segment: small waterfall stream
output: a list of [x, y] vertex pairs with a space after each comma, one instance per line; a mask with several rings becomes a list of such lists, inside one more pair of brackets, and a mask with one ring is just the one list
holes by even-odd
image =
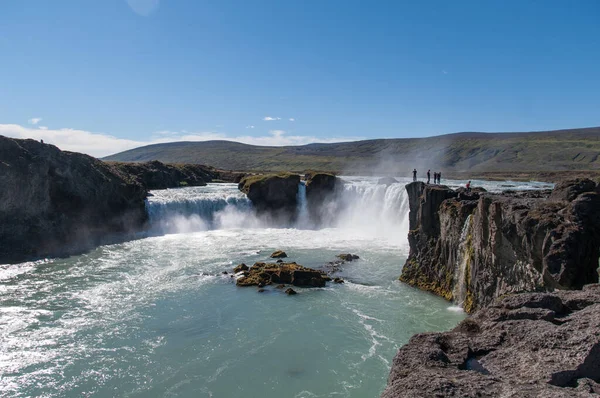
[[310, 222], [309, 218], [308, 207], [306, 196], [306, 186], [304, 181], [301, 181], [298, 186], [297, 201], [297, 216], [296, 227], [302, 229], [310, 228], [309, 227]]
[[466, 296], [467, 288], [466, 271], [469, 258], [467, 254], [467, 239], [470, 229], [472, 215], [469, 215], [465, 221], [461, 233], [454, 277], [453, 298], [454, 303], [459, 307], [463, 307]]

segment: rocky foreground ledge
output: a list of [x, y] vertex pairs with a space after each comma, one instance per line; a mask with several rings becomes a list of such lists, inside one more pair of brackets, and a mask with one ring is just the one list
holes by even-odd
[[456, 302], [468, 312], [472, 312], [489, 304], [497, 297], [507, 294], [558, 289], [580, 289], [586, 284], [598, 282], [598, 260], [600, 253], [600, 186], [591, 180], [581, 179], [561, 183], [552, 191], [506, 192], [495, 194], [476, 189], [468, 193], [464, 189], [454, 190], [447, 187], [414, 182], [406, 186], [410, 204], [409, 256], [399, 278], [404, 282]]
[[600, 284], [586, 285], [581, 291], [561, 291], [554, 293], [532, 293], [518, 294], [496, 299], [487, 307], [465, 320], [450, 332], [416, 334], [406, 345], [401, 348], [394, 359], [387, 386], [381, 398], [414, 397], [504, 397], [508, 398], [547, 397], [597, 397], [600, 393]]

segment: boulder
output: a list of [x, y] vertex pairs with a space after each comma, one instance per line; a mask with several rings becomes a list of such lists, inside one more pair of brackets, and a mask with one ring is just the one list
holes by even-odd
[[337, 257], [344, 261], [351, 262], [351, 261], [359, 259], [359, 256], [348, 253], [346, 254], [341, 254], [337, 255]]
[[296, 295], [297, 293], [296, 291], [291, 288], [289, 288], [285, 290], [285, 293], [288, 295]]
[[249, 268], [246, 264], [242, 263], [238, 265], [233, 269], [234, 274], [235, 273], [238, 273], [243, 271], [247, 271]]
[[407, 344], [400, 349], [394, 359], [383, 398], [410, 397], [500, 397], [590, 397], [600, 393], [600, 339], [595, 331], [600, 330], [600, 285], [587, 285], [582, 291], [559, 291], [555, 293], [531, 293], [511, 295], [496, 299], [490, 306], [477, 312], [448, 333], [424, 333], [413, 336]]
[[571, 201], [581, 194], [587, 192], [592, 192], [596, 190], [596, 183], [589, 179], [586, 178], [582, 179], [578, 179], [562, 181], [555, 186], [550, 197], [551, 200], [560, 201]]
[[283, 251], [279, 250], [274, 252], [269, 256], [272, 258], [284, 258], [288, 257], [286, 253]]

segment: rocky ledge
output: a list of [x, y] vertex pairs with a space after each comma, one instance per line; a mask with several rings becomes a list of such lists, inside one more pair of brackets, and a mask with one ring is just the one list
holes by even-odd
[[583, 285], [598, 282], [598, 260], [600, 252], [600, 188], [592, 180], [575, 180], [558, 184], [553, 191], [507, 192], [494, 194], [475, 189], [470, 192], [416, 182], [406, 185], [410, 206], [409, 222], [410, 226], [409, 237], [410, 253], [400, 277], [402, 281], [459, 303], [468, 312], [484, 307], [498, 297], [506, 294], [557, 289], [581, 289]]
[[261, 287], [272, 284], [290, 284], [295, 286], [318, 287], [323, 287], [329, 279], [324, 273], [319, 271], [299, 265], [294, 262], [288, 263], [269, 263], [257, 262], [249, 268], [241, 264], [234, 269], [234, 272], [242, 272], [244, 275], [237, 279], [236, 284], [239, 286], [256, 286]]
[[511, 295], [494, 300], [489, 306], [465, 320], [450, 332], [416, 334], [406, 345], [401, 348], [394, 359], [387, 386], [381, 398], [407, 397], [511, 397], [515, 398], [540, 397], [591, 397], [600, 395], [600, 284], [586, 285], [581, 291], [559, 291], [555, 293], [535, 293]]

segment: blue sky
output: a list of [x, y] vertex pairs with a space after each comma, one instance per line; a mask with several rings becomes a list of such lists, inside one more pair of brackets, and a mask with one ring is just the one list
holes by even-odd
[[0, 49], [2, 53], [0, 78], [0, 135], [42, 138], [65, 149], [81, 151], [100, 156], [148, 143], [177, 140], [230, 139], [257, 144], [275, 145], [368, 138], [419, 137], [463, 131], [523, 131], [600, 126], [600, 0], [406, 1], [304, 0], [300, 1], [162, 0], [6, 0], [0, 2]]

